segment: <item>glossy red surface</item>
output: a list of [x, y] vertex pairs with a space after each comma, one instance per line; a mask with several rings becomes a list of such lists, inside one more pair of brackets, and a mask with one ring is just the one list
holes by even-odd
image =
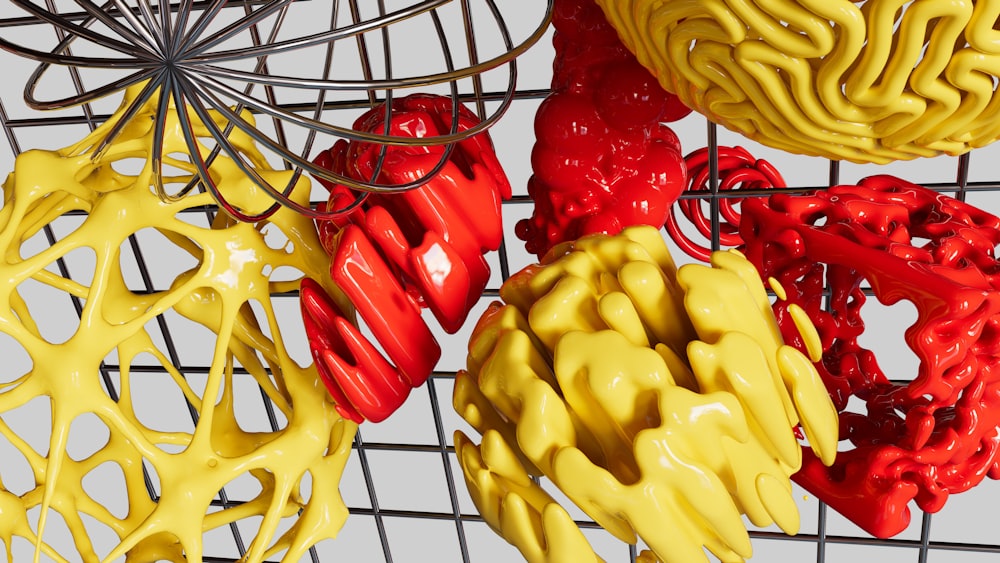
[[[776, 277], [789, 296], [774, 308], [787, 340], [799, 345], [786, 304], [797, 303], [806, 311], [819, 332], [824, 351], [817, 367], [840, 413], [842, 449], [832, 467], [825, 467], [806, 449], [802, 470], [794, 478], [813, 494], [875, 536], [888, 537], [903, 531], [910, 521], [909, 501], [930, 513], [941, 509], [950, 494], [967, 490], [988, 477], [999, 478], [1000, 372], [1000, 267], [994, 249], [1000, 242], [1000, 218], [955, 199], [890, 176], [873, 176], [854, 186], [839, 186], [807, 196], [776, 194], [766, 199], [749, 199], [743, 203], [740, 232], [746, 244], [745, 252], [764, 277]], [[906, 343], [920, 360], [917, 374], [886, 374], [873, 352], [858, 344], [865, 327], [860, 313], [867, 299], [863, 287], [866, 281], [877, 300], [889, 306], [903, 299], [914, 304], [919, 318], [905, 332]], [[852, 397], [864, 404], [864, 413], [849, 402]]]
[[[501, 199], [510, 197], [510, 186], [485, 133], [456, 144], [444, 167], [422, 187], [396, 194], [374, 193], [335, 220], [318, 222], [321, 241], [332, 259], [330, 275], [347, 296], [388, 357], [388, 362], [330, 302], [315, 295], [320, 289], [316, 283], [302, 284], [302, 309], [311, 348], [321, 376], [342, 414], [353, 420], [383, 420], [400, 406], [410, 391], [428, 378], [440, 356], [440, 348], [420, 311], [426, 306], [447, 333], [457, 332], [484, 289], [491, 273], [483, 254], [498, 248], [502, 240]], [[390, 129], [393, 135], [422, 137], [439, 135], [451, 131], [452, 109], [449, 97], [415, 95], [393, 100]], [[384, 184], [403, 184], [427, 175], [439, 161], [445, 148], [438, 146], [388, 147], [377, 179]], [[381, 150], [379, 146], [342, 140], [316, 157], [316, 164], [356, 178], [372, 178]], [[324, 183], [331, 193], [324, 209], [346, 209], [358, 196], [344, 186]], [[385, 122], [385, 106], [380, 106], [363, 115], [354, 125], [358, 130], [381, 131]], [[479, 120], [463, 106], [459, 112], [458, 130], [468, 129]]]
[[[729, 147], [719, 146], [717, 150], [718, 192], [738, 190], [764, 190], [786, 187], [785, 181], [775, 167], [765, 160], [755, 158], [743, 147]], [[697, 241], [685, 234], [679, 223], [676, 211], [678, 207], [683, 215], [710, 244], [712, 238], [712, 225], [707, 201], [698, 199], [681, 199], [669, 212], [665, 225], [668, 234], [683, 251], [694, 258], [707, 262], [712, 252], [711, 246]], [[739, 208], [744, 198], [724, 197], [718, 199], [719, 211], [719, 242], [721, 248], [740, 246], [744, 242], [739, 234], [740, 214]], [[692, 192], [707, 192], [711, 191], [709, 151], [706, 147], [695, 151], [685, 157], [689, 183], [688, 190]]]
[[640, 224], [663, 226], [671, 206], [686, 185], [686, 174], [678, 137], [662, 122], [677, 120], [691, 112], [674, 95], [665, 92], [622, 44], [595, 2], [583, 0], [555, 0], [553, 19], [556, 55], [551, 95], [541, 104], [535, 118], [536, 141], [531, 159], [533, 173], [527, 188], [536, 205], [532, 216], [517, 223], [516, 236], [526, 242], [526, 250], [541, 257], [555, 244], [599, 232], [615, 234], [626, 226]]

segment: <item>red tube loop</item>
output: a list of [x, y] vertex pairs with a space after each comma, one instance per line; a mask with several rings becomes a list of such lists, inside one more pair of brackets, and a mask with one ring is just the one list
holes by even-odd
[[[744, 147], [718, 147], [718, 192], [738, 190], [764, 190], [787, 187], [784, 180], [771, 163], [754, 158]], [[721, 197], [719, 201], [719, 247], [736, 247], [743, 243], [739, 233], [740, 215], [739, 207], [744, 198]], [[688, 189], [693, 192], [710, 190], [709, 152], [706, 147], [690, 153], [685, 159], [689, 180]], [[712, 250], [709, 246], [700, 244], [686, 234], [679, 225], [676, 210], [671, 209], [665, 221], [666, 230], [677, 245], [686, 253], [699, 260], [708, 261]], [[708, 240], [712, 239], [712, 222], [703, 209], [704, 200], [693, 198], [680, 200], [677, 205], [686, 219], [693, 225], [697, 233]]]

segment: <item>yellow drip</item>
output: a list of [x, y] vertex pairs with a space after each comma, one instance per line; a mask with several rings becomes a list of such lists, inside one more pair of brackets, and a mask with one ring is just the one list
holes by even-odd
[[[516, 305], [493, 304], [472, 335], [467, 372], [459, 372], [454, 399], [456, 410], [484, 436], [480, 447], [459, 431], [454, 438], [471, 496], [489, 525], [519, 549], [529, 562], [594, 561], [598, 558], [559, 504], [527, 476], [546, 476], [572, 501], [615, 537], [632, 544], [640, 537], [652, 548], [640, 558], [643, 562], [689, 563], [707, 560], [705, 547], [722, 561], [742, 561], [752, 553], [742, 514], [758, 527], [776, 524], [789, 533], [796, 533], [800, 522], [788, 477], [800, 467], [802, 453], [792, 428], [801, 422], [811, 446], [827, 464], [836, 452], [838, 416], [808, 357], [783, 343], [762, 283], [753, 268], [740, 253], [715, 252], [711, 267], [690, 265], [675, 269], [660, 235], [652, 227], [634, 227], [615, 237], [600, 235], [585, 238], [549, 254], [541, 264], [514, 276], [500, 292]], [[796, 325], [805, 333], [812, 325]]]
[[[348, 515], [338, 487], [357, 426], [337, 416], [312, 366], [301, 367], [286, 353], [270, 293], [295, 289], [298, 281], [274, 281], [271, 274], [283, 265], [320, 281], [346, 311], [349, 305], [329, 279], [327, 260], [311, 220], [282, 208], [267, 222], [251, 226], [218, 213], [209, 229], [182, 220], [182, 212], [213, 204], [209, 195], [194, 193], [171, 202], [161, 201], [152, 185], [152, 127], [157, 100], [150, 100], [102, 155], [91, 158], [93, 150], [139, 92], [134, 86], [113, 118], [78, 143], [60, 151], [25, 151], [4, 185], [4, 204], [0, 212], [0, 330], [16, 339], [33, 361], [29, 371], [0, 389], [0, 415], [42, 396], [51, 405], [52, 429], [47, 455], [40, 455], [2, 423], [0, 430], [31, 466], [37, 484], [30, 490], [10, 491], [0, 486], [0, 536], [9, 551], [14, 536], [36, 544], [36, 559], [99, 561], [126, 557], [129, 562], [201, 560], [203, 533], [245, 518], [263, 517], [244, 560], [258, 561], [284, 553], [284, 561], [298, 561], [312, 544], [335, 536]], [[199, 414], [194, 432], [154, 430], [141, 423], [133, 403], [134, 390], [142, 386], [144, 374], [130, 369], [139, 354], [153, 356]], [[141, 292], [126, 287], [120, 253], [130, 235], [153, 228], [193, 258], [197, 265], [173, 275], [169, 286]], [[203, 391], [192, 386], [154, 341], [146, 327], [169, 310], [215, 333], [210, 371]], [[33, 280], [84, 300], [80, 326], [63, 344], [44, 340], [21, 294], [24, 281]], [[259, 384], [288, 423], [274, 431], [246, 431], [236, 422], [234, 388], [236, 362]], [[86, 494], [82, 482], [93, 469], [110, 461], [124, 473], [128, 512], [119, 518]], [[235, 204], [252, 211], [265, 209], [272, 202], [227, 158], [219, 157], [211, 167], [219, 186]], [[76, 461], [67, 455], [71, 422], [88, 413], [96, 415], [110, 433], [106, 444], [90, 456]], [[81, 226], [36, 255], [22, 259], [22, 246], [44, 227], [72, 210], [86, 213]], [[96, 257], [92, 280], [88, 286], [53, 273], [55, 261], [80, 248], [90, 248]], [[260, 493], [232, 509], [209, 511], [220, 489], [242, 475], [260, 484]], [[234, 130], [231, 141], [272, 185], [286, 185], [292, 173], [270, 169], [249, 138]], [[78, 553], [60, 553], [45, 542], [45, 525], [51, 510], [59, 513], [73, 537]], [[85, 516], [105, 524], [120, 540], [108, 553], [97, 553], [83, 524]], [[120, 365], [120, 401], [111, 400], [99, 377], [102, 361], [116, 351]], [[165, 155], [186, 152], [173, 110], [166, 117]], [[154, 470], [160, 481], [159, 499], [154, 503], [145, 490], [143, 463]], [[147, 162], [135, 176], [119, 172], [111, 165], [137, 157]], [[276, 229], [290, 241], [277, 250], [265, 243], [265, 231]], [[291, 197], [307, 204], [309, 182], [300, 178]], [[186, 162], [169, 162], [184, 171], [175, 181], [186, 184], [194, 169]], [[29, 525], [27, 510], [40, 506], [38, 526]], [[309, 499], [304, 501], [303, 476], [311, 476]], [[277, 537], [278, 526], [295, 517], [292, 527]], [[253, 301], [264, 311], [260, 318], [249, 306]], [[204, 125], [197, 123], [199, 137], [208, 135]]]

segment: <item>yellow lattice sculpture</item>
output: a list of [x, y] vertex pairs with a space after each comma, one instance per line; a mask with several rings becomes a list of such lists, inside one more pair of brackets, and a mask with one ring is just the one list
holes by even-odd
[[[470, 342], [467, 371], [458, 373], [453, 399], [456, 411], [484, 436], [480, 447], [457, 431], [455, 445], [470, 493], [486, 522], [521, 551], [529, 562], [600, 561], [569, 515], [531, 476], [545, 476], [610, 534], [631, 544], [641, 537], [650, 548], [642, 560], [681, 563], [707, 561], [706, 548], [724, 562], [738, 562], [752, 554], [743, 514], [756, 526], [776, 525], [794, 535], [800, 522], [789, 479], [801, 464], [801, 450], [793, 430], [799, 423], [814, 450], [829, 465], [836, 456], [837, 414], [809, 357], [783, 343], [764, 288], [752, 265], [735, 251], [714, 253], [711, 266], [689, 265], [676, 270], [662, 238], [653, 227], [633, 227], [616, 236], [594, 235], [557, 247], [539, 264], [514, 275], [500, 290], [505, 304], [494, 303], [477, 325]], [[797, 325], [813, 358], [820, 353], [818, 335], [807, 319], [801, 316]]]
[[833, 0], [716, 0], [697, 2], [650, 0], [597, 0], [625, 43], [666, 88], [709, 119], [764, 144], [791, 152], [859, 162], [884, 162], [943, 154], [957, 155], [1000, 139], [1000, 98], [997, 94], [997, 78], [1000, 74], [1000, 40], [996, 29], [1000, 6], [993, 1]]
[[[260, 522], [245, 559], [252, 562], [284, 554], [284, 560], [297, 561], [318, 541], [335, 536], [348, 516], [338, 486], [357, 426], [337, 416], [312, 366], [298, 366], [284, 347], [270, 294], [298, 289], [297, 280], [277, 281], [275, 271], [287, 276], [289, 267], [322, 282], [333, 295], [339, 296], [328, 275], [328, 264], [311, 220], [281, 208], [266, 224], [248, 225], [217, 214], [210, 228], [197, 226], [185, 212], [212, 207], [211, 195], [192, 192], [176, 201], [164, 202], [154, 193], [149, 162], [134, 176], [113, 168], [131, 159], [149, 159], [156, 99], [150, 101], [106, 150], [92, 160], [92, 150], [121, 112], [78, 144], [59, 151], [28, 151], [19, 156], [4, 186], [4, 204], [0, 212], [0, 330], [21, 345], [33, 364], [23, 375], [5, 373], [0, 388], [0, 433], [29, 463], [36, 483], [25, 491], [0, 488], [0, 533], [10, 560], [12, 538], [22, 537], [36, 544], [36, 559], [97, 561], [121, 558], [138, 563], [201, 560], [203, 533], [237, 521]], [[122, 247], [141, 229], [154, 229], [197, 262], [191, 269], [173, 272], [171, 285], [147, 291], [129, 290], [122, 269]], [[138, 355], [155, 358], [197, 412], [193, 431], [153, 429], [140, 422], [132, 397], [148, 375], [132, 366]], [[169, 310], [216, 334], [207, 382], [202, 389], [188, 381], [152, 337], [147, 326]], [[80, 326], [64, 343], [46, 341], [22, 294], [28, 279], [83, 301]], [[234, 410], [234, 380], [252, 377], [288, 422], [274, 431], [247, 431], [238, 424]], [[52, 428], [46, 455], [36, 452], [3, 418], [37, 397], [50, 403]], [[117, 516], [90, 496], [81, 484], [90, 472], [105, 463], [117, 464], [124, 475], [127, 514]], [[262, 210], [272, 203], [228, 158], [219, 158], [211, 165], [217, 181], [245, 209]], [[108, 441], [90, 456], [78, 460], [67, 455], [70, 425], [82, 415], [96, 416], [108, 429]], [[66, 213], [85, 213], [81, 226], [35, 255], [24, 256], [25, 243]], [[96, 257], [90, 284], [60, 275], [54, 265], [72, 251], [88, 247]], [[222, 488], [239, 477], [257, 483], [259, 494], [225, 511], [209, 507]], [[45, 540], [45, 528], [54, 511], [62, 517], [72, 536], [76, 553], [61, 552]], [[100, 364], [115, 351], [120, 365], [120, 399], [114, 402], [100, 380]], [[120, 541], [108, 553], [97, 553], [87, 530], [95, 520], [110, 529]], [[174, 111], [166, 115], [165, 155], [186, 151]], [[231, 140], [261, 170], [270, 170], [249, 138], [235, 130]], [[144, 483], [144, 463], [159, 479], [159, 499], [152, 500]], [[302, 178], [290, 196], [308, 204], [309, 182]], [[288, 242], [279, 249], [265, 244], [265, 234], [277, 230]], [[265, 179], [284, 186], [291, 172], [269, 171]], [[0, 460], [0, 478], [16, 460], [9, 458]], [[193, 170], [183, 159], [166, 161], [179, 169]], [[183, 185], [192, 175], [179, 172], [172, 180]], [[121, 108], [126, 108], [138, 89], [131, 89]], [[40, 507], [37, 525], [27, 514]], [[295, 520], [283, 534], [276, 531]], [[254, 314], [253, 301], [264, 314]]]

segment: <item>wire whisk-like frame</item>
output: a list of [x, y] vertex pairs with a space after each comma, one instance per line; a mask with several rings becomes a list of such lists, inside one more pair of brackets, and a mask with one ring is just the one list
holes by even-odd
[[[109, 0], [99, 3], [89, 0], [73, 0], [81, 11], [60, 13], [53, 0], [44, 0], [44, 6], [29, 0], [10, 0], [37, 24], [54, 27], [59, 41], [51, 50], [27, 47], [0, 35], [0, 48], [40, 62], [23, 91], [26, 103], [34, 109], [58, 109], [84, 104], [126, 88], [140, 88], [121, 118], [92, 152], [98, 157], [149, 103], [157, 106], [153, 151], [147, 161], [153, 168], [154, 188], [161, 199], [173, 202], [200, 186], [209, 191], [223, 210], [239, 220], [253, 222], [269, 218], [282, 204], [310, 217], [325, 218], [342, 214], [359, 205], [368, 192], [394, 192], [418, 188], [439, 172], [449, 159], [452, 144], [484, 131], [499, 119], [513, 101], [517, 76], [515, 58], [545, 34], [553, 0], [549, 0], [537, 28], [516, 45], [496, 0], [379, 0], [360, 6], [358, 0], [280, 0], [232, 2], [225, 0]], [[393, 98], [399, 90], [445, 86], [452, 100], [451, 129], [440, 136], [398, 137], [389, 134]], [[370, 178], [351, 177], [319, 167], [308, 158], [318, 135], [380, 145], [379, 159]], [[322, 121], [334, 92], [366, 92], [370, 105], [386, 103], [383, 132], [370, 133]], [[254, 184], [275, 200], [266, 210], [243, 210], [232, 204], [209, 170], [220, 153], [234, 160]], [[379, 175], [389, 146], [446, 145], [435, 166], [406, 184], [386, 183]], [[359, 195], [351, 205], [337, 210], [317, 210], [288, 198], [301, 172], [357, 190]], [[480, 124], [458, 130], [459, 81], [470, 79], [477, 100], [483, 100], [482, 73], [507, 66], [507, 85], [492, 111], [480, 104]], [[420, 53], [421, 62], [439, 65], [427, 72], [409, 75], [399, 72], [392, 58], [398, 47], [391, 39], [393, 25], [424, 25], [428, 40], [406, 49]], [[79, 83], [81, 73], [103, 71], [100, 85], [71, 96], [47, 100], [38, 96], [39, 84], [51, 66], [67, 67]], [[266, 154], [295, 172], [286, 186], [272, 186], [259, 173], [260, 165], [235, 148], [231, 135], [248, 135]], [[305, 5], [329, 4], [329, 25], [318, 31], [288, 33], [285, 25], [289, 11]], [[324, 49], [319, 73], [299, 72], [274, 65], [273, 57], [312, 48]], [[335, 46], [355, 41], [362, 78], [339, 78], [335, 70]], [[180, 126], [190, 153], [182, 158], [162, 153], [165, 127]], [[501, 45], [485, 55], [474, 30], [484, 29], [477, 17], [491, 19]], [[170, 194], [165, 164], [196, 174], [196, 178]], [[288, 147], [291, 128], [307, 133], [299, 151]], [[301, 97], [302, 92], [314, 97], [308, 102], [279, 103], [279, 94]], [[270, 136], [257, 123], [256, 116], [270, 118], [275, 132]], [[457, 10], [463, 26], [445, 25], [449, 9]], [[169, 125], [164, 117], [175, 107], [179, 123]], [[220, 128], [209, 115], [221, 116], [225, 126]], [[381, 53], [381, 69], [371, 62]], [[465, 44], [463, 55], [454, 45]], [[207, 124], [197, 131], [195, 122]]]

